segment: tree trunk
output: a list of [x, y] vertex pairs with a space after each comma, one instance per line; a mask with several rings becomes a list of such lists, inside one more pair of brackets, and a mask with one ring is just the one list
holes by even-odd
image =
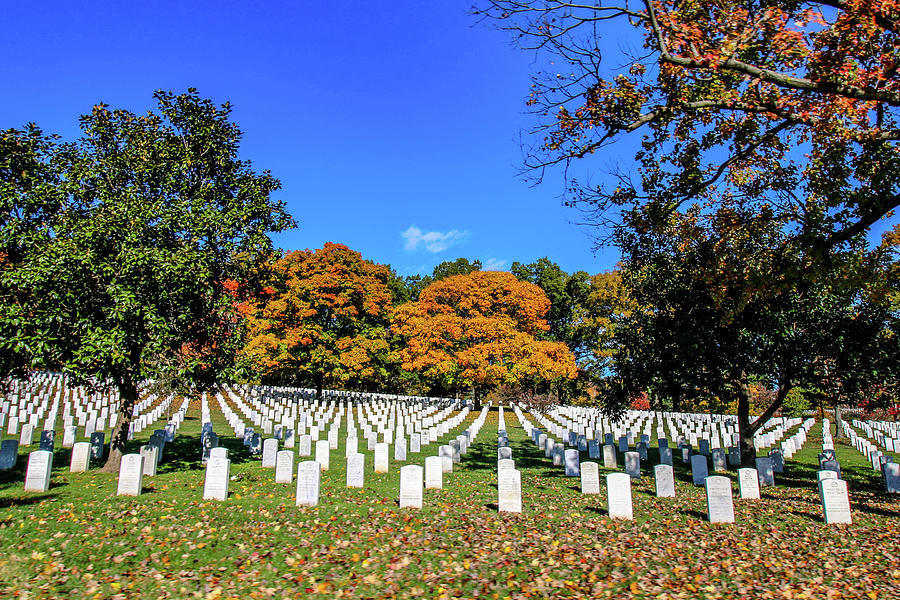
[[841, 414], [840, 403], [835, 401], [834, 410], [834, 416], [836, 432], [835, 431], [834, 439], [837, 440], [841, 439], [842, 435], [841, 422], [842, 419]]
[[750, 420], [750, 406], [751, 392], [748, 380], [745, 375], [735, 384], [739, 391], [738, 398], [738, 416], [742, 466], [749, 467], [755, 467], [756, 450], [752, 440], [756, 431], [782, 407], [784, 399], [793, 386], [787, 381], [782, 381], [776, 397], [763, 413], [752, 422]]
[[323, 398], [324, 374], [322, 371], [318, 371], [315, 376], [316, 394], [316, 398], [321, 401]]
[[125, 452], [133, 411], [138, 398], [137, 386], [128, 375], [117, 378], [117, 385], [120, 395], [120, 400], [116, 427], [111, 436], [107, 460], [101, 471], [112, 473], [118, 473], [122, 457]]
[[750, 421], [750, 388], [746, 381], [741, 381], [738, 385], [738, 402], [737, 406], [741, 463], [745, 467], [755, 467], [756, 450], [753, 442], [753, 438], [756, 430], [752, 425]]

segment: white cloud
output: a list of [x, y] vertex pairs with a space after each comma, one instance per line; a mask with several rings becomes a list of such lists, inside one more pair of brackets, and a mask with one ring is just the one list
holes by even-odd
[[507, 263], [507, 261], [494, 258], [489, 258], [484, 262], [483, 266], [483, 270], [488, 271], [498, 271], [503, 270]]
[[451, 230], [446, 232], [434, 231], [424, 232], [413, 224], [407, 229], [400, 234], [404, 241], [404, 249], [407, 251], [415, 251], [421, 246], [427, 251], [433, 253], [441, 252], [448, 249], [464, 240], [469, 235], [467, 231]]

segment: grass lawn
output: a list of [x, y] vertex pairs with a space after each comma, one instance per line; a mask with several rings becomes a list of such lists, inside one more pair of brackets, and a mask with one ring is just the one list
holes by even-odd
[[[523, 515], [498, 514], [496, 507], [496, 407], [461, 463], [444, 476], [444, 490], [425, 490], [423, 510], [398, 508], [399, 464], [392, 461], [390, 474], [374, 475], [372, 453], [366, 451], [366, 488], [346, 489], [342, 429], [340, 449], [331, 452], [331, 469], [323, 474], [319, 507], [299, 508], [294, 504], [294, 484], [274, 484], [274, 469], [263, 469], [232, 434], [215, 402], [209, 402], [220, 444], [229, 447], [233, 477], [227, 502], [202, 501], [204, 469], [200, 462], [199, 402], [193, 403], [175, 441], [167, 445], [158, 475], [144, 478], [144, 494], [137, 498], [117, 497], [115, 476], [95, 472], [68, 474], [69, 449], [56, 450], [50, 491], [44, 495], [24, 493], [25, 448], [14, 471], [0, 472], [0, 598], [280, 598], [333, 597], [526, 598], [569, 597], [624, 598], [900, 598], [900, 497], [883, 494], [880, 477], [854, 448], [838, 444], [837, 453], [850, 488], [853, 526], [825, 526], [815, 484], [816, 456], [821, 445], [821, 423], [814, 425], [807, 443], [757, 501], [735, 500], [736, 525], [713, 525], [706, 522], [705, 492], [691, 483], [689, 466], [675, 456], [677, 498], [656, 499], [651, 467], [659, 462], [656, 449], [642, 466], [644, 477], [633, 484], [635, 521], [611, 520], [606, 514], [605, 484], [599, 496], [580, 495], [578, 478], [568, 478], [530, 442], [510, 409], [504, 412], [514, 459], [522, 474]], [[438, 454], [433, 443], [406, 462], [423, 465], [425, 456]], [[443, 444], [474, 421], [476, 410], [463, 425], [442, 439]], [[138, 435], [145, 441], [159, 423]]]

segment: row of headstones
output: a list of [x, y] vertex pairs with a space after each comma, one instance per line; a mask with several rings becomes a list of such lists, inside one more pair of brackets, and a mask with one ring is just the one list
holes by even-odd
[[[392, 394], [323, 389], [322, 400], [339, 402], [378, 401], [390, 401], [405, 400], [428, 404], [434, 404], [453, 403], [454, 399], [434, 397], [416, 396], [408, 396]], [[316, 390], [309, 388], [288, 387], [280, 386], [263, 386], [244, 384], [246, 385], [235, 386], [241, 393], [255, 398], [272, 399], [282, 399], [287, 403], [292, 404], [299, 400], [312, 401], [316, 400]]]
[[[140, 454], [144, 459], [141, 464], [144, 475], [155, 476], [166, 443], [174, 440], [175, 434], [183, 421], [188, 407], [188, 400], [184, 400], [180, 408], [173, 416], [166, 429], [156, 430], [147, 443], [140, 448]], [[26, 470], [25, 491], [48, 491], [53, 459], [53, 448], [49, 447], [30, 453]], [[70, 455], [70, 472], [75, 473], [89, 471], [91, 460], [101, 461], [104, 456], [104, 432], [94, 432], [91, 442], [76, 442], [72, 447]], [[8, 448], [6, 443], [12, 440], [5, 440], [0, 446], [0, 466], [4, 466], [11, 462], [14, 466], [18, 448], [12, 446]]]
[[[825, 522], [829, 524], [851, 523], [851, 515], [846, 482], [837, 479], [832, 471], [825, 471], [819, 480], [818, 486]], [[726, 476], [706, 476], [701, 485], [705, 486], [708, 521], [715, 523], [735, 523], [734, 502], [731, 479]], [[626, 473], [610, 473], [606, 475], [608, 511], [609, 517], [633, 519], [633, 505], [631, 491], [631, 477]], [[666, 465], [656, 465], [655, 472], [657, 497], [675, 497], [673, 467]], [[758, 479], [754, 468], [743, 468], [738, 471], [741, 499], [760, 499]], [[600, 494], [598, 467], [597, 463], [583, 463], [583, 467], [592, 464], [594, 468], [582, 469], [582, 494]]]
[[900, 423], [883, 421], [863, 421], [856, 419], [853, 422], [853, 426], [866, 432], [867, 436], [875, 440], [875, 442], [889, 452], [900, 452]]
[[[708, 441], [700, 440], [699, 454], [712, 459], [714, 471], [728, 471], [728, 465], [740, 467], [741, 461], [740, 448], [736, 446], [729, 447], [727, 456], [723, 448], [710, 448]], [[553, 457], [556, 464], [563, 464], [564, 443], [557, 443], [539, 430], [532, 428], [532, 438], [548, 459]], [[598, 440], [588, 440], [582, 435], [576, 436], [574, 432], [566, 432], [570, 435], [565, 444], [576, 447], [580, 452], [589, 452], [589, 458], [601, 458], [601, 448]], [[613, 434], [607, 432], [604, 436], [604, 445], [602, 449], [605, 468], [618, 468]], [[672, 465], [672, 451], [666, 438], [657, 439], [661, 463]], [[632, 457], [631, 461], [648, 460], [649, 440], [645, 433], [636, 445], [637, 457]], [[768, 455], [776, 472], [782, 472], [784, 467], [784, 458], [780, 449], [772, 449]], [[678, 449], [684, 463], [689, 463], [694, 453], [692, 448], [685, 440], [681, 438]], [[627, 453], [630, 446], [628, 436], [621, 436], [618, 441], [620, 452]]]
[[[28, 422], [21, 423], [21, 430], [18, 417], [11, 417], [6, 428], [7, 435], [19, 435], [18, 446], [27, 447], [34, 443], [35, 421], [39, 420], [37, 415], [32, 415]], [[134, 433], [139, 433], [142, 429], [158, 420], [170, 404], [173, 398], [169, 396], [147, 414], [137, 416], [136, 420], [131, 423], [129, 428], [128, 439], [133, 439]], [[57, 411], [58, 407], [54, 406], [45, 422], [45, 428], [41, 433], [39, 449], [52, 451], [55, 440], [55, 428]], [[117, 421], [117, 415], [113, 414], [110, 418], [108, 426], [103, 416], [96, 419], [90, 418], [85, 421], [84, 437], [94, 441], [96, 432], [102, 433], [105, 429], [114, 427]], [[73, 416], [64, 412], [63, 423], [63, 434], [62, 447], [72, 448], [77, 438], [77, 428], [81, 425], [76, 425]], [[146, 401], [142, 405], [147, 406]]]
[[[544, 453], [546, 458], [552, 458], [554, 466], [564, 466], [567, 476], [580, 476], [580, 448], [565, 449], [563, 444], [555, 442], [540, 430], [532, 427], [531, 431], [532, 439]], [[756, 469], [752, 469], [758, 476], [758, 486], [775, 486], [774, 473], [784, 471], [784, 460], [778, 450], [772, 450], [769, 456], [756, 458]], [[643, 442], [638, 444], [638, 450], [634, 452], [629, 451], [624, 435], [620, 440], [620, 451], [623, 451], [625, 473], [635, 479], [641, 479], [641, 461], [648, 459], [647, 444]], [[702, 485], [709, 472], [709, 458], [702, 454], [693, 454], [688, 446], [680, 448], [683, 462], [690, 463], [692, 471], [692, 480], [697, 485]], [[603, 466], [607, 469], [619, 469], [616, 448], [613, 444], [605, 444], [602, 448]], [[718, 472], [727, 472], [728, 468], [724, 451], [720, 449], [711, 449], [713, 469]], [[672, 467], [672, 453], [666, 439], [658, 440], [662, 466]], [[599, 444], [593, 439], [588, 445], [589, 458], [600, 458]], [[740, 466], [740, 455], [738, 450], [735, 464]], [[730, 456], [734, 459], [733, 451]]]
[[[420, 445], [426, 445], [444, 435], [468, 416], [469, 407], [450, 418], [436, 422], [433, 417], [428, 417], [426, 424], [430, 426], [419, 433], [410, 433], [410, 452], [419, 452]], [[312, 426], [309, 434], [301, 435], [299, 441], [299, 455], [308, 457], [311, 453], [311, 444], [319, 441], [319, 426]], [[393, 441], [395, 448], [395, 460], [405, 460], [406, 450], [406, 430], [404, 424], [398, 424], [395, 431], [397, 435]], [[251, 454], [257, 454], [265, 450], [260, 448], [261, 436], [251, 428], [243, 428], [243, 443], [250, 448]], [[285, 447], [293, 448], [295, 436], [292, 429], [279, 425], [274, 428], [274, 439], [284, 441]], [[332, 450], [337, 448], [340, 423], [339, 418], [329, 428], [328, 441]], [[363, 425], [363, 434], [367, 441], [368, 449], [373, 450], [377, 440], [378, 433], [373, 431], [368, 425]], [[348, 440], [356, 440], [356, 427], [351, 414], [348, 420]], [[387, 431], [382, 431], [382, 443], [391, 444], [392, 441]], [[449, 411], [442, 411], [434, 417], [442, 419]]]
[[[253, 418], [255, 425], [262, 423], [263, 432], [267, 434], [277, 433], [280, 429], [286, 429], [295, 434], [299, 431], [300, 435], [305, 433], [305, 417], [301, 417], [298, 431], [294, 420], [290, 418], [284, 418], [281, 425], [273, 425], [272, 422], [261, 418], [258, 413], [251, 412], [241, 400], [230, 393], [230, 400], [236, 403], [239, 409]], [[415, 429], [421, 429], [422, 425], [428, 427], [435, 421], [440, 420], [450, 412], [450, 407], [436, 415], [428, 416], [437, 409], [433, 407], [427, 408], [423, 411], [420, 404], [415, 413]], [[247, 427], [236, 413], [229, 408], [223, 396], [216, 396], [222, 410], [238, 437], [242, 437]], [[341, 423], [340, 418], [344, 413], [345, 407], [341, 406], [334, 421], [331, 420], [335, 409], [332, 405], [327, 413], [317, 412], [317, 425], [310, 427], [311, 432], [329, 422], [331, 423], [330, 430], [336, 432]], [[362, 424], [367, 436], [370, 431], [367, 420], [362, 412], [362, 402], [356, 406], [358, 417]], [[412, 425], [414, 420], [412, 416], [406, 415], [401, 421], [408, 425]], [[352, 413], [348, 413], [348, 424], [351, 429], [354, 425]], [[385, 429], [379, 426], [379, 433], [386, 433]], [[292, 446], [289, 435], [287, 445]], [[389, 424], [393, 427], [392, 419]]]
[[[422, 489], [443, 489], [443, 472], [452, 472], [453, 462], [459, 462], [483, 425], [489, 407], [485, 407], [472, 425], [448, 444], [439, 447], [439, 456], [426, 456], [424, 468], [418, 465], [406, 465], [400, 468], [400, 484], [399, 499], [401, 507], [421, 508], [423, 501]], [[316, 460], [299, 462], [297, 470], [296, 502], [298, 506], [313, 506], [318, 505], [321, 473], [330, 467], [330, 448], [325, 439], [316, 443]], [[230, 461], [223, 449], [212, 450], [207, 466], [204, 488], [204, 499], [226, 500], [228, 495], [228, 483], [230, 479]], [[346, 486], [350, 488], [363, 488], [365, 479], [365, 455], [356, 451], [349, 443], [346, 449]], [[288, 449], [275, 452], [274, 463], [276, 483], [291, 483], [293, 476], [294, 453]], [[387, 443], [378, 443], [375, 449], [374, 470], [376, 474], [389, 472], [388, 447]]]
[[[619, 422], [610, 422], [602, 417], [593, 421], [574, 421], [562, 416], [563, 427], [537, 412], [536, 418], [551, 434], [565, 438], [573, 430], [582, 435], [600, 440], [602, 435], [608, 433], [616, 437], [627, 435], [630, 446], [637, 435], [648, 442], [654, 419], [659, 419], [659, 425], [656, 430], [658, 437], [663, 437], [664, 427], [662, 420], [666, 420], [670, 435], [673, 439], [684, 440], [693, 447], [706, 445], [706, 452], [701, 448], [702, 453], [709, 455], [708, 447], [719, 448], [725, 443], [733, 447], [739, 445], [739, 435], [734, 422], [734, 427], [724, 425], [728, 421], [719, 421], [721, 430], [717, 432], [704, 429], [692, 429], [689, 425], [693, 423], [707, 423], [703, 420], [674, 422], [662, 413], [632, 413], [632, 417]], [[786, 419], [778, 417], [770, 419], [754, 436], [754, 445], [757, 451], [773, 446], [785, 436], [788, 430], [800, 424], [801, 419]], [[790, 447], [791, 456], [805, 441], [805, 432], [792, 436], [790, 444], [782, 443], [782, 452]], [[550, 412], [550, 418], [564, 411], [561, 407]], [[568, 411], [585, 409], [578, 407], [563, 407]], [[641, 422], [645, 422], [642, 435], [640, 434]], [[766, 427], [774, 427], [773, 431], [765, 432]], [[679, 413], [682, 415], [693, 416], [689, 413]], [[638, 419], [635, 425], [633, 419]]]
[[[294, 421], [310, 415], [305, 409], [298, 412], [298, 406], [295, 400], [285, 402], [281, 397], [258, 397], [254, 390], [243, 389], [244, 396], [250, 404], [245, 403], [238, 391], [227, 386], [223, 386], [229, 399], [237, 405], [241, 413], [253, 422], [255, 427], [265, 427], [265, 420], [279, 421], [294, 428]], [[321, 417], [324, 411], [333, 412], [335, 406], [338, 402], [343, 407], [350, 403], [377, 406], [390, 403], [395, 405], [399, 403], [408, 406], [415, 405], [421, 411], [424, 404], [431, 404], [425, 408], [426, 413], [434, 412], [438, 406], [449, 405], [448, 399], [415, 397], [405, 397], [381, 394], [341, 393], [337, 394], [326, 391], [325, 398], [321, 403], [310, 398], [303, 400], [302, 408], [317, 408], [317, 415]], [[289, 395], [295, 398], [299, 395], [295, 392]], [[336, 404], [335, 398], [341, 398]]]
[[841, 421], [844, 432], [850, 439], [855, 448], [867, 458], [873, 469], [880, 473], [885, 491], [889, 493], [900, 493], [900, 463], [895, 462], [894, 458], [884, 453], [873, 443], [857, 433], [846, 421]]
[[[499, 409], [498, 427], [497, 470], [498, 512], [522, 513], [522, 506], [521, 472], [515, 468], [515, 463], [509, 442], [502, 404]], [[514, 409], [517, 418], [520, 413]]]
[[[7, 427], [7, 417], [18, 425], [26, 421], [37, 427], [45, 412], [49, 410], [44, 429], [54, 429], [60, 403], [62, 404], [64, 426], [76, 425], [86, 428], [85, 438], [95, 431], [115, 427], [118, 416], [119, 396], [117, 390], [86, 393], [81, 386], [67, 387], [65, 378], [61, 376], [54, 376], [56, 382], [50, 389], [55, 389], [57, 393], [36, 393], [35, 397], [40, 399], [40, 404], [29, 403], [30, 393], [26, 393], [21, 399], [16, 395], [0, 403], [0, 427]], [[140, 424], [141, 412], [155, 403], [158, 398], [153, 394], [146, 395], [142, 393], [150, 386], [148, 382], [141, 386], [139, 391], [143, 397], [135, 404], [132, 414], [133, 419]], [[27, 388], [31, 384], [18, 382], [23, 387]], [[48, 403], [52, 398], [52, 404], [48, 408]]]
[[[614, 424], [611, 431], [604, 432], [609, 426], [598, 429], [586, 429], [583, 425], [575, 424], [573, 431], [569, 426], [561, 426], [538, 411], [532, 411], [540, 425], [554, 435], [562, 438], [564, 443], [574, 446], [578, 445], [584, 451], [590, 439], [601, 440], [611, 444], [617, 435], [620, 439], [625, 439], [627, 446], [634, 445], [638, 435], [642, 443], [649, 445], [651, 426], [647, 425], [644, 429], [645, 433], [641, 434], [640, 429], [629, 426], [627, 422], [624, 426]], [[710, 446], [719, 447], [718, 437], [714, 437], [712, 441], [700, 439], [699, 443], [702, 452], [708, 455]], [[679, 445], [683, 443], [689, 443], [694, 446], [698, 446], [698, 439], [694, 433], [690, 433], [689, 438], [679, 437]], [[657, 431], [661, 438], [662, 432], [660, 427]], [[568, 425], [573, 424], [569, 420]]]
[[[581, 407], [558, 407], [550, 411], [550, 416], [557, 418], [566, 427], [585, 435], [596, 430], [601, 432], [592, 436], [599, 440], [602, 433], [611, 432], [617, 437], [626, 433], [630, 436], [638, 436], [643, 422], [643, 433], [649, 437], [654, 419], [658, 422], [657, 437], [664, 437], [664, 426], [668, 427], [671, 439], [677, 439], [683, 435], [693, 446], [697, 446], [697, 439], [707, 438], [714, 447], [720, 447], [724, 444], [718, 440], [737, 445], [739, 439], [736, 418], [732, 415], [719, 415], [713, 420], [707, 414], [650, 412], [642, 411], [626, 411], [622, 420], [613, 422], [600, 415], [597, 409]], [[799, 424], [802, 420], [772, 417], [755, 433], [754, 444], [758, 450], [772, 446], [782, 438], [787, 430]], [[561, 435], [545, 424], [541, 423], [555, 435]], [[774, 431], [766, 432], [768, 428], [774, 428]]]
[[[463, 411], [447, 419], [435, 423], [431, 416], [426, 422], [432, 425], [418, 433], [410, 433], [409, 452], [420, 452], [420, 447], [435, 441], [460, 423], [467, 417], [469, 410], [467, 406]], [[253, 455], [262, 452], [264, 464], [267, 456], [271, 457], [274, 454], [259, 445], [267, 443], [272, 447], [278, 447], [275, 442], [262, 441], [261, 436], [248, 427], [243, 432], [243, 441]], [[406, 460], [407, 446], [404, 424], [399, 424], [396, 429], [396, 437], [392, 441], [386, 430], [382, 434], [382, 443], [391, 444], [393, 441], [395, 460], [402, 461]], [[310, 434], [301, 435], [299, 439], [299, 456], [311, 456], [312, 443], [318, 443], [318, 426], [312, 426]], [[291, 429], [276, 425], [273, 440], [283, 440], [286, 447], [294, 447], [294, 434]], [[364, 424], [363, 433], [367, 441], [367, 448], [373, 451], [378, 442], [376, 433]], [[328, 442], [332, 450], [338, 447], [339, 421], [337, 421], [328, 432]], [[357, 439], [355, 425], [351, 414], [348, 421], [348, 435], [347, 442], [355, 445]], [[450, 411], [441, 411], [434, 418], [442, 418]]]
[[[735, 522], [731, 480], [725, 476], [709, 476], [706, 456], [694, 455], [691, 459], [693, 484], [705, 486], [706, 491], [708, 519], [712, 522]], [[640, 454], [629, 452], [626, 456], [626, 473], [611, 473], [606, 476], [608, 509], [609, 517], [633, 519], [633, 506], [631, 494], [631, 480], [640, 477]], [[818, 487], [826, 523], [851, 523], [851, 517], [846, 482], [838, 479], [837, 473], [826, 470], [818, 473]], [[738, 468], [738, 480], [741, 499], [760, 499], [760, 486], [774, 485], [774, 469], [770, 457], [759, 457], [757, 461], [757, 468]], [[580, 463], [579, 450], [571, 449], [565, 451], [563, 461], [567, 476], [579, 476], [581, 480], [581, 491], [585, 494], [600, 494], [599, 464], [591, 462]], [[675, 497], [674, 470], [670, 464], [661, 464], [653, 468], [657, 497]], [[518, 410], [517, 415], [534, 440], [544, 434], [530, 424]], [[605, 457], [611, 456], [615, 464], [615, 447], [608, 443], [604, 448]], [[516, 481], [509, 481], [512, 487]]]

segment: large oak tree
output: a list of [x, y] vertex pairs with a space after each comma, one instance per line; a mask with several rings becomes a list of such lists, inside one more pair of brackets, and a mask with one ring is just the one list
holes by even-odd
[[183, 392], [213, 383], [230, 364], [237, 320], [223, 281], [242, 277], [244, 263], [272, 253], [268, 232], [294, 225], [283, 205], [270, 197], [281, 185], [268, 171], [258, 173], [238, 155], [241, 131], [230, 119], [230, 105], [218, 106], [191, 90], [183, 94], [156, 92], [158, 111], [140, 115], [99, 105], [81, 119], [82, 138], [66, 144], [30, 125], [24, 130], [4, 130], [0, 139], [0, 354], [17, 360], [2, 359], [3, 368], [30, 366], [59, 369], [81, 381], [118, 389], [120, 405], [105, 469], [116, 470], [125, 446], [140, 383], [148, 379], [163, 381]]

